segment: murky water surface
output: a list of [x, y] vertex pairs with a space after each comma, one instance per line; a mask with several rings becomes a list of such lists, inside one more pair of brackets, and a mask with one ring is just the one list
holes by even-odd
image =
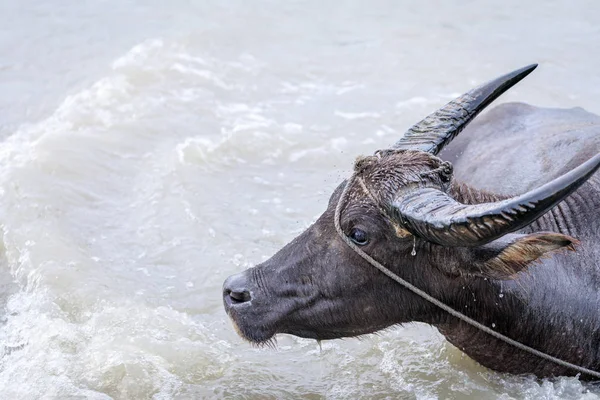
[[0, 208], [1, 243], [0, 270], [0, 386], [4, 399], [63, 398], [72, 394], [92, 399], [175, 398], [262, 398], [353, 399], [357, 398], [598, 399], [600, 390], [572, 378], [543, 381], [494, 373], [477, 365], [443, 340], [432, 328], [417, 324], [392, 328], [376, 336], [324, 342], [321, 351], [315, 342], [282, 335], [276, 349], [253, 349], [236, 335], [221, 306], [221, 286], [225, 277], [265, 259], [309, 225], [325, 207], [331, 190], [349, 173], [354, 158], [390, 144], [414, 121], [469, 87], [525, 64], [540, 62], [539, 70], [503, 98], [548, 106], [579, 106], [600, 113], [600, 4], [596, 1], [456, 1], [406, 2], [240, 1], [103, 1], [81, 2], [25, 0], [0, 3]]

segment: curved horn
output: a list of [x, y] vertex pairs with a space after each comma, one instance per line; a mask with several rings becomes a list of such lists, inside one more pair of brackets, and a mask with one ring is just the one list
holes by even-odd
[[419, 150], [436, 155], [474, 119], [476, 115], [507, 90], [524, 78], [536, 68], [538, 64], [532, 64], [502, 76], [478, 87], [453, 100], [409, 129], [405, 134], [392, 148], [402, 150]]
[[405, 195], [401, 194], [391, 203], [391, 210], [409, 232], [428, 241], [447, 246], [478, 246], [492, 241], [506, 234], [520, 229], [534, 221], [582, 185], [600, 166], [600, 153], [586, 162], [564, 175], [540, 187], [522, 195], [502, 201], [472, 205], [466, 205], [458, 202], [442, 191], [430, 188], [417, 189]]

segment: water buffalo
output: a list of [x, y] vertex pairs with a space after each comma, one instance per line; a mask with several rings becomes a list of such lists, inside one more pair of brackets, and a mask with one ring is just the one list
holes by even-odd
[[456, 163], [456, 174], [451, 163], [436, 156], [487, 105], [534, 69], [533, 65], [505, 75], [461, 96], [411, 128], [393, 147], [356, 160], [353, 176], [336, 188], [323, 215], [309, 228], [264, 263], [228, 278], [223, 285], [224, 306], [242, 337], [254, 343], [268, 342], [277, 332], [322, 340], [368, 334], [396, 324], [418, 321], [433, 325], [453, 344], [483, 365], [501, 372], [532, 373], [540, 377], [575, 375], [577, 371], [520, 350], [462, 321], [389, 278], [361, 256], [361, 251], [432, 297], [501, 334], [557, 358], [600, 372], [600, 221], [597, 210], [600, 205], [600, 177], [593, 175], [600, 165], [600, 118], [579, 109], [567, 110], [542, 109], [521, 104], [500, 105], [474, 124], [440, 155]]

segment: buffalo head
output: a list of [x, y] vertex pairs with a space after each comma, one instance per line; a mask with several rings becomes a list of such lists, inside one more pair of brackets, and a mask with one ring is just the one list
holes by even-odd
[[433, 305], [400, 286], [373, 267], [348, 245], [342, 235], [348, 238], [364, 252], [410, 283], [442, 301], [448, 300], [450, 283], [463, 279], [508, 279], [544, 254], [574, 247], [576, 240], [566, 235], [550, 232], [518, 233], [575, 190], [599, 167], [600, 158], [596, 157], [560, 178], [526, 194], [512, 198], [501, 198], [472, 189], [453, 180], [452, 165], [436, 156], [483, 108], [533, 70], [535, 65], [512, 72], [463, 95], [414, 126], [391, 148], [357, 160], [352, 178], [340, 184], [331, 197], [327, 209], [313, 225], [264, 263], [228, 278], [224, 283], [223, 294], [225, 308], [242, 337], [254, 343], [266, 343], [278, 332], [316, 339], [328, 339], [366, 334], [400, 323], [415, 321], [435, 323], [441, 312]]

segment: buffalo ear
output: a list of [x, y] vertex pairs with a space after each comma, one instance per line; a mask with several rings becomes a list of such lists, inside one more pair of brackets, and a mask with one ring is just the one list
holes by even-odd
[[470, 263], [465, 264], [465, 268], [460, 268], [463, 273], [481, 276], [496, 279], [511, 279], [519, 272], [524, 270], [532, 263], [544, 257], [548, 257], [555, 252], [569, 250], [574, 251], [579, 241], [567, 235], [551, 232], [537, 232], [529, 235], [515, 234], [510, 234], [482, 246], [469, 248], [467, 258]]

